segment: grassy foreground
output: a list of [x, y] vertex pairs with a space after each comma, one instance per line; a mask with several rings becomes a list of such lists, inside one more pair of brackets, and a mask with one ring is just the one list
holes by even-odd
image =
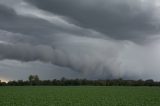
[[160, 88], [158, 87], [114, 87], [116, 86], [110, 87], [65, 87], [60, 87], [48, 86], [46, 87], [42, 86], [40, 87], [0, 87], [0, 106], [160, 106]]

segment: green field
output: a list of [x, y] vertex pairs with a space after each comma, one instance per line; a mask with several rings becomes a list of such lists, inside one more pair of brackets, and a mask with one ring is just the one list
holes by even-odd
[[158, 87], [65, 87], [52, 87], [54, 86], [47, 87], [49, 86], [45, 87], [41, 86], [43, 87], [0, 87], [0, 106], [160, 106], [160, 88]]

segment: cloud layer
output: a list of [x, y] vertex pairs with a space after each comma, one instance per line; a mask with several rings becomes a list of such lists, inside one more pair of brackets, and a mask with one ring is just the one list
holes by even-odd
[[80, 0], [82, 1], [68, 0], [64, 1], [54, 0], [41, 1], [37, 0], [27, 0], [34, 4], [40, 8], [48, 11], [67, 16], [77, 21], [78, 24], [84, 27], [91, 28], [104, 33], [109, 36], [118, 39], [128, 39], [136, 41], [139, 41], [139, 39], [144, 40], [145, 37], [150, 35], [152, 34], [153, 35], [159, 33], [159, 9], [158, 5], [159, 1], [157, 0], [151, 0], [153, 1], [147, 0], [129, 0], [131, 1], [125, 0], [120, 0], [122, 1], [116, 0]]
[[[147, 0], [130, 0], [132, 1], [124, 0], [120, 1], [116, 0], [83, 0], [79, 1], [69, 0], [65, 1], [53, 0], [37, 1], [39, 0], [1, 0], [0, 3], [0, 25], [0, 69], [5, 69], [6, 71], [2, 72], [2, 77], [7, 76], [8, 79], [16, 79], [15, 74], [9, 75], [11, 69], [24, 71], [29, 67], [30, 71], [27, 71], [27, 74], [34, 73], [34, 66], [37, 65], [36, 73], [43, 77], [45, 79], [50, 79], [52, 74], [52, 78], [63, 77], [75, 78], [104, 79], [116, 78], [135, 79], [147, 79], [151, 78], [155, 80], [160, 80], [158, 76], [160, 75], [159, 68], [160, 57], [159, 27], [159, 9], [158, 0], [151, 1]], [[20, 78], [27, 75], [22, 74]], [[14, 64], [15, 68], [10, 68]], [[25, 66], [22, 69], [21, 66]]]

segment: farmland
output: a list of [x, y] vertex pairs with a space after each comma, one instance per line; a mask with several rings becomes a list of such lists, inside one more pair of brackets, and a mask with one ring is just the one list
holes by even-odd
[[20, 86], [18, 87], [0, 87], [0, 106], [159, 106], [160, 104], [160, 88], [158, 87], [130, 87], [110, 86], [106, 87], [94, 86]]

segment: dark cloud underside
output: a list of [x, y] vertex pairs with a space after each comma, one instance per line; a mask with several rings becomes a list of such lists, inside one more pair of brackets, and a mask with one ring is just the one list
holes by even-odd
[[[146, 0], [72, 0], [7, 0], [0, 0], [0, 79], [5, 77], [9, 79], [16, 79], [26, 77], [30, 74], [39, 74], [44, 79], [58, 78], [62, 77], [77, 78], [100, 79], [113, 78], [138, 79], [145, 79], [152, 78], [159, 81], [160, 46], [159, 40], [160, 36], [159, 18], [160, 8], [157, 6], [156, 1]], [[18, 75], [14, 74], [18, 72]]]
[[132, 1], [123, 0], [119, 1], [115, 0], [98, 0], [100, 1], [92, 0], [80, 0], [82, 1], [68, 0], [63, 1], [61, 0], [40, 0], [42, 1], [36, 0], [25, 0], [33, 4], [44, 10], [63, 15], [67, 16], [75, 20], [80, 25], [84, 27], [91, 28], [104, 33], [109, 36], [113, 38], [120, 39], [129, 39], [136, 40], [143, 39], [147, 36], [151, 36], [150, 35], [159, 33], [159, 24], [157, 25], [153, 24], [154, 20], [152, 16], [153, 16], [154, 12], [154, 8], [152, 4], [152, 3], [147, 0], [143, 4], [148, 6], [144, 7], [140, 0], [130, 0]]

